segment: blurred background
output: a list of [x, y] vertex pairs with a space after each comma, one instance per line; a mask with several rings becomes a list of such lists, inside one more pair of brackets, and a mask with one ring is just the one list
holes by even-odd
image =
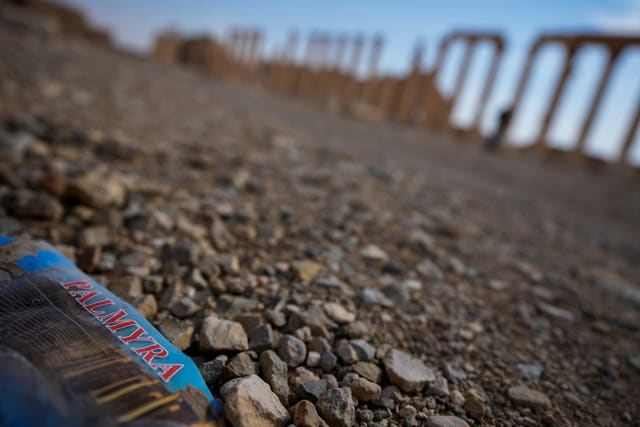
[[[298, 64], [303, 62], [305, 44], [312, 33], [321, 33], [335, 38], [361, 35], [368, 39], [381, 35], [384, 41], [375, 75], [399, 77], [406, 75], [416, 44], [424, 46], [421, 65], [427, 71], [436, 61], [439, 43], [444, 36], [456, 30], [497, 33], [505, 39], [504, 55], [495, 78], [495, 86], [480, 117], [479, 130], [485, 135], [495, 132], [500, 112], [510, 106], [531, 45], [542, 33], [595, 33], [638, 36], [640, 32], [640, 0], [576, 1], [557, 2], [550, 0], [524, 4], [497, 0], [483, 2], [480, 7], [475, 1], [454, 1], [436, 4], [414, 1], [392, 6], [387, 2], [299, 2], [275, 1], [265, 5], [258, 1], [220, 2], [194, 2], [187, 7], [180, 1], [142, 1], [134, 3], [122, 0], [112, 2], [69, 0], [63, 2], [83, 10], [91, 20], [111, 33], [116, 46], [142, 54], [151, 52], [157, 35], [168, 29], [174, 29], [186, 37], [209, 35], [220, 41], [225, 40], [233, 28], [246, 28], [261, 31], [260, 55], [261, 61], [269, 61], [284, 47], [291, 32], [296, 31], [301, 39], [293, 55]], [[618, 156], [633, 123], [640, 97], [640, 46], [631, 44], [617, 58], [599, 108], [592, 116], [593, 125], [583, 143], [588, 153], [596, 157], [611, 160]], [[546, 137], [551, 146], [567, 150], [574, 148], [610, 53], [603, 45], [587, 44], [574, 55], [572, 74], [561, 97]], [[541, 49], [523, 96], [522, 113], [515, 116], [509, 135], [511, 144], [524, 146], [534, 142], [561, 70], [565, 52], [564, 45], [551, 43]], [[491, 60], [492, 45], [480, 44], [474, 52], [461, 95], [452, 109], [451, 120], [454, 126], [465, 128], [473, 124]], [[453, 43], [437, 76], [437, 86], [446, 97], [454, 91], [458, 68], [463, 59], [464, 39]], [[640, 165], [640, 132], [636, 131], [629, 151], [628, 162]], [[355, 71], [361, 78], [367, 75], [367, 61], [363, 57]]]
[[[376, 1], [84, 1], [0, 0], [0, 235], [49, 240], [86, 272], [130, 302], [201, 366], [214, 395], [230, 379], [256, 373], [269, 382], [268, 370], [258, 368], [266, 350], [287, 357], [278, 398], [289, 411], [303, 396], [313, 410], [324, 388], [334, 387], [364, 361], [370, 388], [388, 396], [344, 397], [337, 406], [351, 409], [341, 426], [364, 425], [548, 425], [613, 426], [637, 424], [640, 362], [640, 167], [640, 4], [639, 0], [382, 2]], [[201, 331], [209, 314], [237, 323], [247, 344], [203, 352]], [[402, 349], [421, 363], [397, 363], [409, 383], [429, 366], [431, 384], [397, 390], [385, 357], [391, 349]], [[290, 355], [287, 340], [295, 336], [298, 353]]]

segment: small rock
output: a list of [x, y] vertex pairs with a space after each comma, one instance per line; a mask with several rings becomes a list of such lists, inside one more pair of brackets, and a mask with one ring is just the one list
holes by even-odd
[[360, 401], [366, 402], [379, 400], [381, 396], [381, 387], [375, 383], [360, 377], [357, 374], [349, 373], [343, 379], [342, 383], [350, 388], [354, 396]]
[[516, 365], [518, 373], [520, 377], [525, 379], [530, 382], [537, 382], [542, 374], [542, 366], [538, 364], [524, 364], [520, 363]]
[[338, 323], [349, 323], [354, 321], [356, 317], [355, 313], [350, 312], [345, 308], [341, 305], [336, 303], [324, 303], [323, 307], [328, 316], [333, 320]]
[[284, 326], [286, 323], [286, 317], [284, 313], [280, 311], [269, 310], [265, 310], [265, 319], [274, 326], [279, 328]]
[[352, 427], [355, 423], [355, 407], [352, 398], [351, 388], [347, 387], [328, 390], [319, 396], [317, 407], [320, 414], [330, 427]]
[[140, 277], [129, 275], [116, 278], [111, 281], [108, 286], [109, 290], [126, 301], [132, 303], [138, 298], [142, 296], [142, 283]]
[[329, 372], [333, 370], [336, 366], [337, 362], [337, 356], [335, 355], [330, 351], [326, 351], [322, 353], [320, 360], [320, 366], [325, 372]]
[[66, 193], [68, 197], [75, 199], [88, 206], [96, 208], [101, 208], [109, 206], [113, 206], [120, 207], [124, 205], [127, 196], [126, 191], [123, 185], [115, 175], [101, 176], [94, 172], [88, 172], [73, 179], [69, 182], [66, 189]]
[[402, 407], [398, 413], [400, 416], [404, 418], [409, 417], [414, 417], [418, 414], [416, 408], [411, 405], [406, 405]]
[[456, 389], [454, 389], [450, 394], [450, 399], [453, 404], [458, 406], [461, 407], [463, 406], [465, 402], [465, 398], [464, 397], [460, 391]]
[[365, 362], [372, 361], [375, 357], [376, 351], [374, 347], [367, 342], [361, 339], [355, 339], [350, 341], [351, 347], [356, 351], [358, 361]]
[[271, 390], [268, 384], [256, 375], [250, 375], [245, 377], [233, 379], [222, 386], [220, 391], [225, 403], [224, 404], [225, 417], [236, 427], [284, 427], [288, 425], [291, 419], [286, 409]]
[[92, 273], [96, 268], [99, 264], [102, 257], [102, 250], [100, 246], [91, 246], [93, 247], [88, 247], [81, 251], [76, 257], [76, 263], [79, 268], [83, 271], [88, 273]]
[[249, 343], [251, 349], [257, 352], [261, 352], [265, 350], [271, 349], [273, 346], [274, 336], [272, 328], [270, 324], [265, 324], [259, 326], [252, 329], [249, 335]]
[[482, 420], [485, 415], [485, 402], [482, 396], [477, 392], [473, 389], [470, 389], [465, 400], [463, 407], [464, 410], [476, 420]]
[[433, 415], [435, 416], [429, 416], [426, 423], [426, 427], [469, 427], [468, 423], [462, 419], [458, 417], [454, 416], [439, 416]]
[[386, 307], [393, 307], [393, 302], [380, 291], [376, 289], [372, 288], [364, 288], [360, 293], [360, 297], [365, 303], [375, 305], [380, 305]]
[[17, 233], [21, 231], [22, 227], [21, 223], [16, 219], [12, 217], [6, 216], [2, 216], [0, 219], [0, 234], [8, 235], [12, 235]]
[[223, 370], [228, 359], [226, 355], [220, 355], [214, 359], [206, 362], [199, 366], [200, 372], [204, 379], [207, 386], [212, 387], [218, 383], [222, 377]]
[[568, 324], [572, 324], [575, 322], [575, 318], [573, 314], [569, 311], [552, 305], [547, 303], [542, 302], [538, 304], [539, 310], [544, 313], [551, 317], [555, 318], [555, 319]]
[[327, 351], [331, 350], [332, 346], [331, 345], [326, 338], [322, 337], [314, 336], [311, 340], [307, 345], [308, 350], [317, 352], [321, 354]]
[[111, 233], [108, 227], [104, 225], [97, 225], [84, 228], [80, 233], [78, 240], [78, 246], [85, 248], [93, 246], [106, 246], [110, 244], [111, 240]]
[[238, 322], [243, 326], [244, 330], [250, 333], [255, 328], [259, 327], [263, 323], [261, 315], [257, 313], [241, 313], [233, 316], [232, 320]]
[[290, 367], [295, 367], [301, 364], [305, 361], [307, 351], [304, 342], [292, 335], [284, 335], [280, 340], [278, 347], [278, 354], [285, 362]]
[[293, 418], [293, 423], [298, 427], [327, 427], [326, 423], [318, 414], [315, 407], [312, 402], [306, 400], [302, 400], [295, 405], [291, 410]]
[[293, 388], [297, 388], [304, 383], [310, 381], [318, 380], [320, 377], [313, 372], [307, 369], [303, 366], [299, 366], [294, 369], [293, 375], [291, 375], [289, 380], [290, 384]]
[[219, 319], [213, 316], [208, 316], [203, 321], [201, 329], [199, 342], [201, 351], [208, 353], [231, 350], [248, 350], [249, 348], [247, 335], [242, 327], [239, 323], [231, 321]]
[[541, 408], [547, 408], [551, 407], [551, 401], [544, 393], [530, 389], [524, 386], [513, 386], [508, 389], [508, 395], [511, 401], [515, 403], [518, 406], [524, 406], [532, 409]]
[[307, 355], [306, 362], [306, 366], [313, 368], [318, 367], [320, 364], [321, 355], [317, 352], [313, 351], [309, 351]]
[[369, 362], [358, 362], [351, 366], [351, 369], [360, 376], [376, 383], [380, 383], [382, 379], [382, 371], [376, 364]]
[[387, 253], [377, 246], [373, 244], [370, 244], [361, 249], [360, 253], [361, 257], [366, 260], [377, 261], [387, 261], [389, 257], [388, 257]]
[[152, 320], [157, 312], [157, 304], [156, 300], [154, 296], [150, 294], [146, 294], [134, 301], [133, 306], [148, 320]]
[[240, 271], [240, 265], [239, 260], [237, 256], [232, 254], [220, 254], [219, 257], [219, 263], [222, 270], [225, 274], [232, 275], [238, 274]]
[[307, 381], [298, 386], [295, 392], [296, 398], [299, 400], [308, 400], [315, 403], [318, 399], [321, 394], [325, 392], [328, 388], [328, 383], [326, 379], [319, 379], [315, 380]]
[[187, 297], [182, 297], [178, 302], [171, 307], [171, 313], [175, 316], [181, 319], [189, 318], [199, 311], [199, 307], [191, 298]]
[[373, 421], [374, 417], [373, 411], [366, 409], [358, 409], [356, 413], [358, 419], [363, 422], [368, 422], [366, 423]]
[[388, 352], [384, 359], [384, 364], [386, 372], [391, 382], [399, 387], [407, 393], [422, 390], [427, 383], [435, 381], [435, 373], [421, 361], [400, 350], [394, 349]]
[[199, 250], [198, 246], [194, 243], [179, 243], [170, 248], [170, 255], [172, 259], [180, 265], [194, 265], [197, 261]]
[[343, 342], [337, 346], [336, 351], [337, 355], [344, 364], [349, 365], [355, 363], [359, 360], [358, 358], [358, 354], [356, 350], [349, 342]]
[[444, 279], [444, 275], [441, 270], [434, 262], [427, 258], [426, 258], [416, 266], [416, 271], [427, 279], [436, 281]]
[[310, 282], [324, 269], [323, 265], [311, 260], [299, 260], [292, 263], [293, 270], [296, 272], [297, 277], [301, 280], [305, 282]]
[[450, 363], [446, 363], [444, 367], [444, 372], [451, 383], [456, 384], [456, 385], [466, 380], [467, 376], [464, 370], [455, 367]]
[[168, 317], [161, 322], [159, 326], [160, 331], [174, 346], [183, 351], [191, 345], [191, 341], [194, 331], [194, 327], [191, 323], [181, 322], [172, 318]]
[[252, 374], [257, 374], [257, 369], [255, 364], [247, 352], [242, 352], [232, 357], [225, 366], [222, 373], [222, 380], [227, 381], [234, 378], [246, 376]]
[[275, 352], [271, 350], [267, 350], [262, 352], [260, 356], [260, 363], [262, 371], [262, 375], [283, 404], [287, 405], [289, 401], [289, 395], [290, 391], [287, 379], [287, 365]]
[[381, 398], [384, 399], [388, 399], [396, 402], [400, 402], [403, 400], [403, 396], [401, 391], [397, 386], [393, 385], [389, 385], [384, 387], [381, 394]]
[[17, 197], [11, 208], [14, 215], [19, 218], [28, 218], [46, 220], [57, 220], [62, 216], [64, 209], [57, 199], [45, 193], [40, 193], [18, 192]]

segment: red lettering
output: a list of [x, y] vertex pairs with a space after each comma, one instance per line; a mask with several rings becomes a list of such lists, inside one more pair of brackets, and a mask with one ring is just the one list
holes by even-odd
[[153, 341], [153, 338], [149, 337], [141, 338], [142, 335], [146, 333], [146, 332], [142, 327], [138, 327], [131, 335], [124, 337], [118, 337], [123, 343], [128, 344], [132, 342], [137, 340], [142, 341]]
[[166, 357], [168, 354], [167, 350], [158, 343], [151, 344], [152, 345], [135, 349], [133, 350], [137, 355], [143, 356], [143, 360], [149, 364], [155, 370], [157, 365], [151, 364], [152, 359], [156, 357], [161, 358]]
[[[76, 297], [76, 300], [83, 305], [90, 299], [98, 295], [100, 295], [100, 293], [96, 291], [72, 291], [69, 293]], [[81, 294], [83, 296], [79, 298], [78, 298]]]
[[100, 301], [84, 306], [85, 309], [90, 313], [95, 316], [99, 316], [97, 315], [102, 314], [106, 313], [104, 311], [100, 311], [100, 312], [95, 311], [96, 308], [106, 305], [113, 304], [113, 301], [109, 299], [105, 299], [105, 300]]
[[80, 280], [82, 281], [76, 281], [62, 284], [62, 285], [65, 289], [69, 289], [71, 287], [75, 287], [79, 289], [90, 289], [92, 288], [92, 284], [85, 280]]
[[121, 329], [133, 326], [139, 326], [135, 320], [127, 319], [129, 320], [120, 320], [127, 314], [122, 308], [115, 313], [107, 315], [100, 316], [96, 316], [96, 320], [97, 319], [105, 324], [110, 331], [114, 332]]
[[170, 381], [172, 377], [180, 371], [184, 366], [183, 364], [156, 364], [151, 367], [160, 371], [160, 377], [166, 382]]
[[142, 358], [144, 362], [157, 372], [160, 377], [163, 381], [167, 382], [183, 368], [184, 364], [164, 364], [160, 363], [156, 364], [152, 363], [154, 359], [168, 357], [168, 352], [163, 346], [156, 342], [153, 337], [146, 335], [147, 331], [138, 324], [135, 320], [126, 318], [128, 313], [122, 308], [115, 312], [107, 313], [104, 311], [96, 311], [97, 308], [114, 304], [113, 300], [106, 298], [87, 305], [88, 301], [102, 294], [100, 291], [85, 291], [92, 289], [93, 285], [89, 282], [85, 280], [66, 283], [60, 283], [65, 289], [76, 288], [76, 290], [69, 290], [69, 294], [74, 297], [79, 304], [112, 332], [131, 327], [135, 327], [135, 330], [130, 334], [124, 337], [117, 336], [121, 342], [128, 345], [135, 341], [150, 342], [152, 344], [137, 348], [132, 348], [133, 352]]

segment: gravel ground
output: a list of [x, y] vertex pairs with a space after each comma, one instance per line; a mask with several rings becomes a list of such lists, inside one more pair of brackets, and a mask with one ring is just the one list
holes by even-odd
[[234, 425], [427, 426], [640, 425], [640, 310], [639, 269], [640, 195], [637, 176], [626, 171], [599, 171], [512, 153], [489, 157], [476, 145], [397, 126], [350, 121], [297, 101], [272, 96], [257, 89], [207, 79], [186, 70], [103, 50], [81, 43], [14, 33], [0, 29], [0, 233], [50, 240], [102, 283], [132, 303], [171, 340], [195, 360], [215, 395], [223, 400], [228, 421]]

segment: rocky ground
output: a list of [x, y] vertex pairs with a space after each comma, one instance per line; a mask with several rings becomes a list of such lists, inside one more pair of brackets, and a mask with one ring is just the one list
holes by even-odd
[[233, 425], [362, 426], [431, 426], [640, 425], [640, 270], [640, 200], [637, 177], [609, 171], [602, 173], [509, 155], [491, 157], [473, 146], [413, 129], [352, 122], [303, 104], [230, 83], [212, 81], [187, 71], [74, 42], [0, 30], [0, 233], [50, 240], [102, 283], [132, 303], [176, 345], [195, 359], [214, 395], [224, 400], [227, 418]]

